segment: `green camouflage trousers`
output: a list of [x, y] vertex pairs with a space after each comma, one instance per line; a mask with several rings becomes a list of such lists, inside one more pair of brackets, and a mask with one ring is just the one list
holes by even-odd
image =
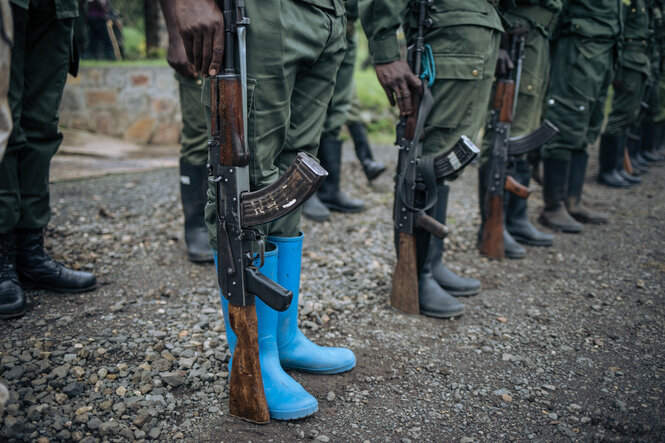
[[176, 73], [175, 77], [179, 85], [179, 89], [182, 123], [181, 142], [180, 159], [192, 165], [202, 165], [206, 164], [208, 156], [208, 134], [206, 112], [205, 107], [201, 101], [201, 95], [203, 80], [200, 78], [188, 78]]
[[67, 77], [70, 62], [72, 30], [72, 19], [56, 20], [54, 2], [46, 0], [40, 0], [36, 8], [32, 2], [30, 10], [23, 9], [12, 4], [14, 24], [14, 45], [12, 49], [10, 82], [8, 99], [14, 124], [4, 158], [0, 163], [0, 235], [16, 229], [39, 229], [45, 227], [50, 219], [49, 188], [49, 169], [51, 159], [61, 144], [62, 136], [58, 128], [58, 111]]
[[614, 43], [579, 37], [580, 36], [567, 35], [559, 38], [555, 43], [551, 74], [544, 115], [561, 131], [541, 149], [543, 158], [569, 159], [573, 151], [586, 151], [588, 144], [594, 142], [599, 135], [604, 118], [604, 110], [608, 88], [613, 77], [614, 53]]
[[2, 20], [0, 22], [0, 162], [2, 161], [12, 127], [11, 111], [8, 104], [7, 97], [9, 86], [11, 58], [11, 48], [13, 37], [13, 25], [11, 11], [8, 0], [0, 0], [0, 12]]
[[646, 82], [647, 78], [644, 73], [625, 67], [620, 67], [617, 71], [615, 79], [619, 81], [621, 86], [618, 88], [614, 87], [614, 94], [612, 100], [612, 107], [604, 133], [614, 135], [620, 135], [631, 126], [637, 122], [641, 111], [641, 105], [646, 88]]
[[[251, 20], [247, 33], [248, 103], [248, 143], [251, 155], [250, 170], [250, 185], [252, 190], [261, 189], [275, 182], [291, 164], [300, 151], [316, 157], [326, 112], [334, 90], [337, 71], [346, 51], [345, 33], [347, 20], [342, 16], [336, 17], [332, 12], [301, 2], [269, 0], [247, 1], [247, 13]], [[301, 208], [288, 215], [260, 228], [266, 234], [284, 237], [296, 237], [300, 229]], [[215, 208], [215, 188], [210, 188], [205, 212], [211, 246], [216, 249]], [[205, 82], [202, 98], [209, 111], [210, 103], [209, 82]]]

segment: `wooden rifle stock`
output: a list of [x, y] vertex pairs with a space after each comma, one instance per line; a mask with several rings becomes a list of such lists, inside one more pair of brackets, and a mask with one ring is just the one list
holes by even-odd
[[486, 210], [486, 217], [484, 223], [479, 250], [482, 255], [490, 258], [501, 259], [505, 258], [505, 252], [503, 238], [503, 198], [499, 195], [491, 195]]
[[233, 355], [233, 361], [229, 386], [229, 411], [231, 415], [235, 416], [254, 423], [263, 424], [270, 422], [270, 417], [261, 374], [258, 343], [258, 322], [254, 304], [244, 306], [234, 305], [229, 303], [228, 308], [230, 324], [238, 339]]
[[390, 305], [394, 308], [405, 313], [417, 315], [420, 314], [419, 304], [418, 289], [417, 252], [415, 235], [402, 232], [398, 232], [397, 244], [397, 252], [398, 258], [394, 269], [391, 294], [390, 299]]
[[241, 78], [236, 74], [223, 74], [211, 78], [211, 138], [219, 140], [219, 163], [226, 166], [245, 166], [249, 164], [249, 157], [244, 140], [244, 128], [242, 100]]
[[512, 112], [515, 89], [515, 84], [513, 80], [503, 79], [497, 81], [496, 90], [493, 103], [494, 109], [499, 110], [499, 122], [509, 123], [512, 122], [513, 118]]
[[518, 197], [523, 199], [527, 199], [530, 194], [530, 190], [526, 187], [518, 182], [511, 176], [507, 175], [505, 181], [504, 190], [509, 192]]

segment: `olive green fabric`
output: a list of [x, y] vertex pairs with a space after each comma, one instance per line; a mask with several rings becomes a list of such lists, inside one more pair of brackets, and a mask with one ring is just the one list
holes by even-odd
[[5, 156], [0, 165], [0, 234], [16, 229], [38, 229], [46, 226], [50, 218], [49, 193], [48, 181], [50, 160], [61, 144], [62, 135], [58, 129], [58, 109], [60, 104], [70, 62], [72, 19], [57, 20], [54, 2], [47, 0], [32, 2], [29, 11], [12, 4], [14, 23], [14, 46], [12, 50], [12, 60], [9, 95], [9, 100], [14, 124]]
[[620, 87], [615, 87], [612, 102], [611, 110], [604, 133], [614, 135], [620, 135], [631, 126], [637, 122], [641, 109], [642, 100], [646, 87], [646, 77], [645, 73], [621, 66], [616, 73], [615, 78], [619, 83]]
[[181, 144], [180, 159], [190, 164], [197, 165], [206, 164], [208, 156], [208, 133], [205, 108], [201, 101], [201, 95], [203, 80], [200, 78], [188, 78], [178, 73], [175, 73], [176, 80], [178, 80], [182, 121]]
[[[395, 61], [400, 58], [396, 32], [407, 16], [407, 6], [409, 2], [405, 0], [359, 0], [359, 13], [368, 41], [369, 47], [374, 63], [379, 64]], [[428, 34], [436, 34], [437, 29], [460, 26], [476, 26], [499, 31], [503, 30], [500, 18], [491, 2], [487, 0], [435, 0], [429, 9], [428, 16], [433, 20], [433, 24], [428, 30]], [[471, 39], [473, 51], [478, 49], [476, 43], [488, 43], [483, 52], [492, 52], [493, 49], [487, 40], [487, 31]], [[414, 14], [408, 14], [409, 21], [414, 24], [416, 20]], [[456, 53], [462, 53], [465, 48], [456, 48]], [[475, 57], [479, 53], [473, 52], [469, 54]]]
[[60, 19], [73, 18], [78, 16], [79, 6], [79, 0], [51, 0], [47, 1], [41, 0], [10, 0], [11, 3], [23, 9], [33, 8], [46, 9], [52, 9], [53, 5], [55, 6], [55, 18]]
[[631, 4], [623, 9], [624, 24], [623, 47], [619, 61], [620, 65], [643, 73], [647, 76], [651, 75], [651, 65], [648, 52], [653, 33], [652, 21], [647, 6], [646, 0], [631, 0]]
[[[302, 2], [281, 2], [277, 0], [247, 0], [247, 12], [252, 24], [247, 29], [248, 107], [248, 143], [251, 154], [250, 173], [251, 190], [260, 189], [275, 182], [292, 163], [299, 152], [305, 152], [315, 158], [327, 109], [333, 94], [336, 73], [346, 52], [346, 18]], [[301, 212], [299, 208], [287, 216], [261, 228], [264, 233], [284, 237], [298, 236]], [[212, 247], [216, 248], [214, 189], [209, 189], [206, 220]], [[206, 106], [210, 106], [209, 82], [204, 82], [202, 98]]]
[[560, 19], [559, 30], [561, 34], [566, 35], [572, 34], [577, 36], [605, 40], [619, 41], [622, 29], [621, 19], [621, 14], [622, 2], [627, 0], [563, 0], [563, 10]]
[[[525, 39], [524, 56], [519, 91], [515, 113], [511, 126], [510, 137], [519, 136], [531, 133], [541, 125], [544, 99], [547, 89], [550, 66], [549, 40], [539, 25], [535, 26], [532, 22], [506, 12], [505, 17], [512, 26], [520, 25], [529, 29]], [[481, 164], [485, 163], [489, 156], [489, 148], [492, 136], [490, 131], [486, 131], [484, 135], [480, 160]], [[489, 110], [487, 116], [489, 121], [493, 100], [490, 99], [488, 103]], [[494, 87], [490, 96], [494, 97]]]
[[357, 50], [356, 45], [355, 27], [353, 22], [348, 21], [346, 37], [347, 45], [347, 49], [340, 67], [337, 73], [335, 87], [332, 99], [327, 110], [325, 122], [323, 127], [322, 140], [339, 139], [342, 126], [347, 121], [351, 108], [351, 104], [354, 93], [354, 84], [353, 77]]
[[9, 87], [11, 59], [11, 48], [13, 36], [13, 25], [11, 11], [8, 0], [0, 0], [0, 162], [2, 161], [12, 127], [11, 111], [7, 100], [7, 96]]
[[541, 32], [544, 36], [549, 38], [557, 22], [557, 19], [562, 7], [563, 0], [517, 0], [515, 6], [508, 9], [504, 15], [504, 19], [508, 22], [510, 26], [515, 26], [516, 19], [523, 20], [527, 20], [531, 26]]
[[[334, 12], [336, 16], [342, 16], [345, 11], [344, 5], [345, 1], [343, 0], [294, 0], [304, 3], [310, 4], [321, 8], [330, 10]], [[275, 6], [280, 7], [280, 4]]]
[[559, 129], [559, 133], [541, 149], [543, 158], [569, 159], [572, 151], [586, 151], [587, 145], [595, 140], [599, 134], [603, 119], [605, 102], [608, 88], [613, 76], [615, 44], [610, 40], [591, 39], [574, 35], [564, 35], [555, 41], [554, 46], [550, 82], [543, 116], [548, 119]]

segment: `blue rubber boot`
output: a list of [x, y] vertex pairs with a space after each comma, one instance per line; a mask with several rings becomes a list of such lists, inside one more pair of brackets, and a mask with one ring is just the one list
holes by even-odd
[[277, 282], [285, 288], [293, 292], [293, 299], [290, 306], [286, 311], [278, 313], [277, 340], [280, 360], [282, 367], [317, 374], [335, 374], [347, 371], [353, 368], [356, 363], [356, 358], [351, 350], [344, 348], [322, 347], [315, 344], [305, 337], [298, 327], [298, 305], [303, 235], [301, 232], [298, 237], [269, 237], [269, 241], [278, 245]]
[[[256, 303], [256, 310], [258, 322], [259, 354], [262, 378], [271, 419], [282, 420], [291, 420], [305, 417], [314, 414], [318, 409], [318, 401], [283, 370], [279, 360], [276, 336], [278, 313], [257, 298]], [[264, 265], [259, 271], [275, 281], [277, 272], [277, 249], [268, 243]], [[230, 351], [232, 356], [238, 339], [229, 324], [228, 315], [228, 302], [225, 298], [221, 297], [222, 306]], [[214, 253], [215, 265], [217, 262], [217, 252]], [[231, 372], [232, 358], [229, 363], [229, 373]]]

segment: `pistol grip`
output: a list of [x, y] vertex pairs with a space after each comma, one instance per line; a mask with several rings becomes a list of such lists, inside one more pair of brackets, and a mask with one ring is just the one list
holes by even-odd
[[518, 182], [511, 176], [506, 176], [504, 190], [509, 192], [520, 198], [527, 199], [530, 194], [530, 190], [526, 187]]

